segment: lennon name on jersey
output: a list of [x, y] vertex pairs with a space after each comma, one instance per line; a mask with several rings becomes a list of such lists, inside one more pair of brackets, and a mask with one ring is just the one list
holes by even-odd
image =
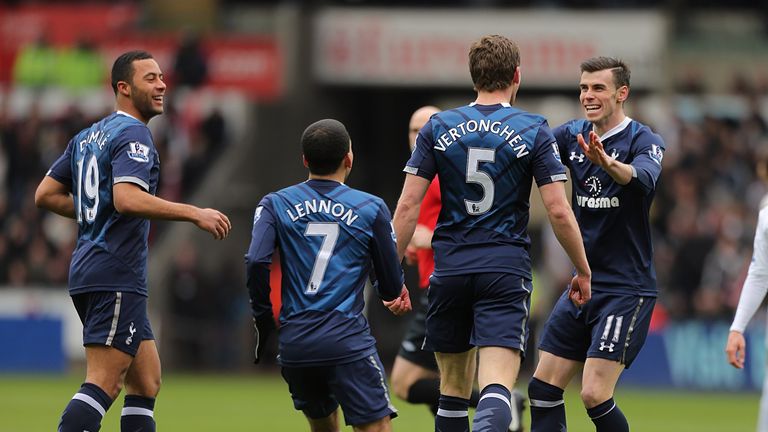
[[347, 208], [342, 204], [328, 200], [320, 199], [322, 200], [312, 199], [293, 204], [293, 207], [285, 210], [292, 221], [295, 222], [305, 216], [315, 213], [325, 213], [341, 219], [345, 223], [350, 226], [357, 220], [358, 214]]
[[527, 145], [519, 134], [507, 124], [502, 125], [501, 121], [481, 120], [470, 120], [457, 124], [454, 128], [450, 128], [447, 132], [442, 134], [438, 137], [434, 146], [434, 150], [446, 151], [449, 146], [469, 133], [482, 132], [489, 132], [504, 138], [517, 154], [517, 158], [521, 158], [529, 153]]

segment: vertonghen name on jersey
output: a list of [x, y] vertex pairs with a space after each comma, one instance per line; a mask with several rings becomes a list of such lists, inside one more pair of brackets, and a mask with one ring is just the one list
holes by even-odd
[[340, 219], [350, 227], [356, 221], [358, 214], [354, 213], [351, 209], [347, 209], [342, 203], [335, 203], [329, 200], [321, 200], [313, 199], [293, 204], [293, 210], [295, 210], [295, 215], [290, 209], [286, 209], [286, 212], [292, 221], [295, 222], [305, 216], [315, 213], [326, 213]]
[[498, 121], [484, 120], [470, 120], [457, 124], [455, 128], [450, 128], [447, 132], [440, 135], [433, 149], [441, 151], [446, 151], [450, 145], [469, 133], [482, 132], [489, 132], [495, 134], [504, 138], [517, 154], [517, 159], [529, 154], [528, 147], [519, 134], [508, 125], [505, 124], [502, 129], [502, 122]]

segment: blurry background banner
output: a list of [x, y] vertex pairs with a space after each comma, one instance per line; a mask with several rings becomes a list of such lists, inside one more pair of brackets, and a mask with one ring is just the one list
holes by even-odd
[[[467, 54], [471, 42], [486, 34], [503, 34], [513, 39], [520, 46], [524, 88], [571, 89], [577, 85], [579, 65], [584, 59], [598, 55], [621, 57], [632, 66], [632, 87], [639, 89], [646, 88], [657, 83], [667, 39], [667, 20], [660, 12], [577, 12], [509, 10], [387, 9], [357, 9], [330, 8], [319, 10], [314, 19], [314, 69], [320, 82], [338, 84], [417, 86], [445, 86], [466, 88], [469, 81]], [[624, 34], [629, 28], [633, 37], [617, 37], [607, 36]]]

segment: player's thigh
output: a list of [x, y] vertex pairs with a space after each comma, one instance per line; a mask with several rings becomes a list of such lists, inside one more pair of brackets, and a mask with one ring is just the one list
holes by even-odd
[[126, 394], [148, 397], [156, 397], [159, 392], [161, 384], [161, 364], [155, 340], [149, 339], [141, 342], [139, 349], [135, 358], [128, 370], [125, 381], [126, 387]]
[[450, 353], [462, 353], [471, 349], [470, 339], [474, 323], [473, 310], [474, 296], [471, 283], [473, 276], [451, 276], [441, 277], [431, 276], [428, 294], [428, 309], [426, 321], [426, 336], [424, 348], [433, 352]]
[[596, 302], [597, 293], [593, 293], [593, 298], [584, 306], [577, 308], [568, 297], [568, 292], [564, 291], [555, 304], [542, 330], [539, 340], [539, 349], [561, 358], [583, 363], [586, 359], [592, 337], [589, 322], [590, 311]]
[[565, 389], [572, 379], [584, 366], [584, 362], [580, 362], [575, 360], [567, 359], [545, 351], [539, 351], [539, 359], [533, 376], [542, 381], [560, 388]]
[[391, 421], [390, 417], [386, 417], [376, 421], [362, 425], [356, 425], [352, 427], [355, 432], [388, 432], [392, 431]]
[[514, 387], [519, 372], [521, 360], [520, 351], [504, 347], [490, 346], [478, 348], [478, 382], [480, 389], [484, 389], [487, 385], [495, 383], [501, 384], [511, 391]]
[[439, 352], [435, 353], [440, 372], [440, 392], [445, 395], [465, 398], [469, 398], [473, 386], [476, 368], [476, 360], [477, 350], [473, 348], [462, 353], [443, 353]]
[[376, 352], [362, 359], [334, 366], [333, 376], [329, 383], [333, 393], [341, 406], [346, 425], [360, 426], [375, 423], [383, 419], [397, 416], [396, 410], [391, 403], [383, 366]]
[[[393, 392], [401, 399], [407, 399], [409, 388], [416, 382], [423, 379], [435, 379], [439, 378], [439, 373], [435, 370], [425, 368], [398, 354], [393, 365], [390, 380]], [[434, 353], [428, 352], [427, 353], [434, 359]]]
[[470, 343], [479, 347], [489, 346], [502, 347], [518, 350], [524, 355], [529, 331], [528, 324], [530, 313], [530, 295], [532, 288], [531, 281], [516, 275], [507, 273], [487, 273], [474, 275], [472, 284], [475, 298], [473, 309], [474, 323], [472, 335]]
[[591, 408], [611, 398], [614, 392], [616, 384], [620, 376], [624, 369], [624, 365], [616, 361], [599, 358], [588, 358], [584, 365], [582, 380], [582, 390], [581, 394], [584, 403], [587, 408]]
[[593, 300], [597, 300], [594, 305], [588, 305], [591, 314], [590, 321], [591, 343], [586, 357], [610, 360], [623, 364], [627, 369], [637, 356], [645, 342], [650, 325], [651, 317], [656, 298], [633, 295], [598, 292], [593, 295]]
[[333, 371], [331, 366], [324, 366], [320, 367], [282, 367], [281, 373], [288, 386], [296, 410], [302, 411], [309, 420], [319, 420], [319, 424], [337, 410], [339, 405], [331, 390], [330, 385]]

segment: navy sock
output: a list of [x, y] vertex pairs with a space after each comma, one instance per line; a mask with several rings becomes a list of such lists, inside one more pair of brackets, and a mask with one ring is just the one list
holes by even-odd
[[502, 385], [494, 383], [488, 385], [481, 391], [476, 413], [474, 417], [472, 430], [478, 432], [482, 431], [497, 432], [508, 431], [511, 420], [511, 391]]
[[102, 418], [112, 403], [112, 399], [100, 388], [96, 384], [84, 383], [78, 391], [69, 402], [62, 414], [58, 428], [58, 432], [81, 432], [85, 430], [92, 432], [96, 432], [100, 430]]
[[155, 403], [155, 398], [146, 397], [135, 395], [125, 395], [124, 404], [121, 417], [121, 432], [153, 432], [157, 430], [153, 416], [153, 412]]
[[596, 432], [629, 432], [629, 425], [626, 418], [623, 413], [615, 403], [614, 399], [612, 398], [592, 408], [587, 409], [587, 413], [596, 427]]
[[435, 420], [435, 432], [469, 432], [469, 421], [468, 412], [469, 400], [452, 396], [440, 395], [439, 402], [439, 408]]
[[477, 408], [480, 398], [480, 394], [479, 390], [473, 389], [469, 400], [469, 407], [473, 408]]
[[565, 407], [563, 397], [564, 390], [533, 377], [528, 388], [529, 401], [531, 413], [531, 432], [539, 432], [562, 431], [567, 430], [566, 423]]

